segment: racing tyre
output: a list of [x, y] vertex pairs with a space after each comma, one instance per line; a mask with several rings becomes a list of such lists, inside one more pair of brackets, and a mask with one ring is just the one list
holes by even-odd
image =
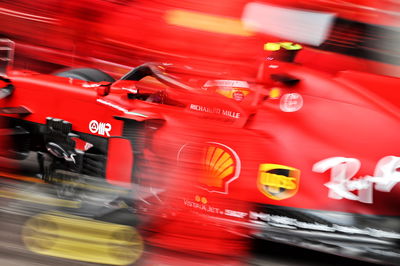
[[70, 69], [54, 73], [54, 75], [62, 77], [66, 77], [71, 78], [87, 81], [99, 82], [104, 81], [113, 82], [116, 80], [115, 79], [106, 73], [100, 70], [93, 68], [73, 68], [75, 69]]

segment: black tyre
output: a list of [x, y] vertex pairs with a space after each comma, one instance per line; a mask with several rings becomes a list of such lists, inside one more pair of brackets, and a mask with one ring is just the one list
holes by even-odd
[[66, 77], [71, 78], [87, 81], [99, 82], [102, 81], [114, 82], [116, 80], [115, 79], [106, 73], [100, 70], [92, 68], [73, 68], [75, 69], [70, 69], [54, 73], [54, 75], [62, 77]]

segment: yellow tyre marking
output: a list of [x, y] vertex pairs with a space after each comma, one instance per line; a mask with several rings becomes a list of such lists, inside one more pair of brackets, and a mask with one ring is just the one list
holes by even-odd
[[32, 251], [39, 254], [95, 263], [118, 265], [127, 265], [132, 263], [139, 259], [143, 251], [143, 241], [140, 235], [136, 229], [132, 227], [93, 220], [76, 216], [59, 213], [49, 213], [35, 216], [28, 220], [23, 228], [22, 235], [23, 240], [27, 248]]
[[0, 198], [6, 198], [19, 200], [24, 201], [51, 206], [56, 206], [70, 208], [78, 208], [82, 205], [79, 201], [75, 201], [59, 199], [54, 197], [50, 197], [41, 195], [30, 194], [29, 191], [23, 192], [14, 191], [6, 190], [0, 190]]

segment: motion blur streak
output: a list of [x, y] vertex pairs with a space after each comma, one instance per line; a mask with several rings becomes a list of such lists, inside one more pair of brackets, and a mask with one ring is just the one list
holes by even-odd
[[[306, 41], [305, 36], [313, 40], [302, 44], [308, 44], [297, 60], [304, 65], [332, 73], [342, 70], [351, 69], [396, 76], [400, 76], [399, 72], [400, 58], [397, 45], [399, 38], [400, 7], [397, 1], [383, 1], [349, 0], [345, 1], [323, 0], [298, 1], [290, 0], [265, 0], [261, 1], [239, 0], [202, 1], [194, 0], [177, 1], [173, 0], [159, 1], [117, 1], [95, 0], [66, 1], [52, 0], [38, 1], [18, 0], [0, 0], [0, 20], [3, 26], [0, 30], [0, 35], [9, 37], [17, 42], [18, 57], [25, 57], [20, 63], [33, 69], [44, 69], [51, 72], [56, 68], [78, 65], [104, 67], [99, 61], [107, 62], [107, 70], [119, 76], [121, 71], [115, 71], [115, 63], [127, 66], [137, 65], [149, 61], [160, 61], [172, 63], [187, 63], [188, 59], [193, 64], [202, 64], [214, 69], [239, 71], [247, 76], [254, 76], [261, 56], [260, 48], [264, 42], [276, 41]], [[260, 13], [255, 17], [249, 16], [253, 7], [253, 13]]]
[[52, 18], [47, 17], [39, 16], [32, 15], [28, 13], [17, 12], [9, 9], [1, 8], [0, 9], [0, 13], [6, 15], [10, 15], [19, 18], [35, 21], [39, 22], [50, 23], [56, 24], [57, 20]]
[[132, 227], [91, 220], [76, 216], [59, 213], [45, 213], [31, 217], [25, 224], [22, 231], [22, 237], [25, 244], [31, 251], [41, 254], [83, 261], [98, 263], [117, 265], [125, 265], [130, 264], [137, 260], [141, 255], [143, 250], [143, 242], [138, 232]]
[[[400, 212], [397, 204], [400, 193], [399, 95], [400, 59], [400, 3], [394, 0], [85, 0], [0, 0], [0, 38], [13, 45], [0, 47], [1, 59], [14, 56], [9, 52], [16, 48], [15, 66], [0, 67], [0, 152], [0, 221], [1, 227], [0, 264], [88, 265], [95, 264], [148, 266], [159, 265], [270, 265], [268, 259], [255, 263], [255, 248], [264, 248], [257, 241], [273, 241], [272, 247], [283, 243], [368, 261], [400, 264]], [[279, 259], [284, 266], [294, 252], [282, 252]], [[324, 258], [316, 264], [329, 264], [331, 260]], [[262, 250], [269, 258], [274, 252]]]
[[191, 28], [206, 31], [214, 32], [219, 33], [236, 35], [245, 36], [250, 36], [254, 34], [249, 31], [245, 30], [241, 21], [237, 19], [227, 18], [194, 12], [187, 11], [181, 10], [171, 10], [166, 12], [166, 20], [169, 24]]
[[4, 190], [0, 190], [0, 198], [6, 198], [24, 201], [32, 203], [49, 205], [50, 206], [60, 206], [68, 208], [78, 208], [81, 206], [80, 202], [76, 201], [71, 201], [67, 200], [57, 199], [53, 197], [49, 197], [37, 195], [32, 195], [22, 192], [24, 191], [17, 192]]

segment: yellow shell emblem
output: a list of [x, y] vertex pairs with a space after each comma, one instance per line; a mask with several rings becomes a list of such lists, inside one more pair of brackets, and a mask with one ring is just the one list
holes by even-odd
[[234, 158], [230, 152], [223, 148], [215, 146], [211, 146], [206, 149], [205, 156], [203, 162], [203, 168], [204, 172], [200, 180], [201, 183], [207, 186], [212, 187], [222, 188], [229, 177], [233, 177], [235, 173], [236, 163]]

